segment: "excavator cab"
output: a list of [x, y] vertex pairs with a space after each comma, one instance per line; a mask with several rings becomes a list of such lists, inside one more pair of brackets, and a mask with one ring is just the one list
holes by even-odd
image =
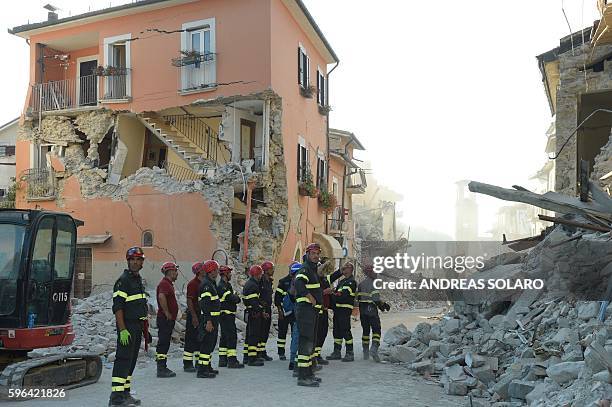
[[33, 363], [38, 359], [27, 360], [27, 353], [34, 349], [68, 345], [73, 342], [75, 335], [70, 319], [70, 299], [75, 261], [77, 230], [83, 223], [67, 214], [34, 210], [0, 209], [0, 369], [3, 376], [10, 376], [10, 369], [25, 363], [26, 368], [17, 371], [27, 372], [11, 379], [14, 385], [26, 385], [77, 386], [85, 382], [91, 382], [101, 369], [101, 360], [96, 356], [86, 355], [76, 358], [72, 355], [60, 355]]

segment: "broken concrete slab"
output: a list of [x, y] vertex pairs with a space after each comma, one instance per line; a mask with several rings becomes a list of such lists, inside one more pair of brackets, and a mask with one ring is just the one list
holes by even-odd
[[383, 337], [383, 342], [391, 346], [401, 345], [407, 342], [411, 339], [412, 334], [406, 327], [404, 324], [401, 324], [393, 327], [386, 331]]
[[574, 380], [578, 378], [580, 372], [585, 366], [585, 362], [581, 361], [582, 362], [562, 362], [548, 367], [546, 371], [548, 376], [552, 379], [559, 384], [563, 384]]
[[527, 395], [534, 390], [535, 386], [534, 382], [527, 381], [521, 380], [513, 380], [508, 387], [508, 396], [511, 398], [515, 398], [525, 400]]
[[454, 382], [448, 382], [444, 384], [444, 387], [446, 394], [451, 395], [463, 396], [467, 395], [468, 391], [468, 387], [465, 382], [461, 381], [458, 381]]
[[600, 304], [596, 302], [585, 302], [587, 303], [580, 304], [578, 308], [578, 318], [585, 320], [589, 320], [596, 317], [599, 312]]

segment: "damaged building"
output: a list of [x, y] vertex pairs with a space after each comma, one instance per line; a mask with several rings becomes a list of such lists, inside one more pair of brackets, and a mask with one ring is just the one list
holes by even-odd
[[553, 119], [553, 125], [547, 133], [548, 137], [546, 151], [555, 162], [552, 166], [555, 191], [571, 195], [578, 195], [582, 184], [585, 191], [585, 182], [580, 182], [588, 177], [601, 187], [609, 189], [612, 184], [612, 143], [610, 139], [612, 120], [610, 105], [612, 101], [612, 78], [610, 74], [612, 67], [612, 36], [605, 17], [612, 12], [612, 8], [604, 2], [598, 2], [602, 18], [591, 26], [561, 39], [559, 46], [537, 56], [538, 63]]
[[[18, 207], [66, 211], [86, 223], [79, 230], [75, 295], [86, 296], [98, 285], [110, 284], [124, 267], [126, 248], [140, 244], [147, 255], [143, 276], [149, 281], [157, 281], [159, 264], [171, 260], [183, 266], [182, 279], [188, 279], [192, 262], [211, 257], [241, 269], [270, 258], [284, 270], [293, 259], [300, 259], [308, 242], [319, 241], [329, 257], [341, 258], [349, 254], [346, 226], [337, 227], [350, 211], [341, 206], [351, 177], [360, 170], [345, 149], [352, 139], [349, 133], [334, 154], [336, 176], [330, 179], [328, 79], [339, 60], [301, 0], [262, 0], [251, 2], [145, 0], [65, 18], [50, 11], [48, 21], [15, 27], [9, 32], [27, 40], [30, 48], [30, 83], [17, 143]], [[334, 195], [335, 199], [321, 199], [321, 195]], [[363, 147], [355, 141], [351, 149]]]

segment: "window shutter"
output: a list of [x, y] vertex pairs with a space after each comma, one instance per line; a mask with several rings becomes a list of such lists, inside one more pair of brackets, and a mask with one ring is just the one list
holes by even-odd
[[298, 182], [300, 182], [302, 177], [301, 176], [302, 169], [301, 160], [301, 147], [298, 143], [297, 148], [297, 176]]
[[304, 85], [302, 84], [303, 76], [303, 59], [301, 50], [298, 46], [298, 82], [300, 85]]

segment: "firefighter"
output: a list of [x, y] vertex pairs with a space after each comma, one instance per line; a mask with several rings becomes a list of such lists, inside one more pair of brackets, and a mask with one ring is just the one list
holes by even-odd
[[161, 270], [164, 276], [161, 280], [156, 289], [156, 293], [158, 304], [158, 310], [156, 319], [158, 330], [158, 341], [156, 349], [155, 359], [157, 363], [157, 378], [164, 378], [175, 377], [176, 373], [167, 368], [167, 355], [169, 348], [172, 334], [178, 312], [178, 305], [173, 284], [176, 280], [178, 276], [178, 266], [172, 262], [167, 262], [162, 265]]
[[193, 364], [194, 357], [197, 365], [199, 359], [199, 353], [200, 343], [198, 340], [198, 331], [200, 310], [198, 302], [200, 285], [204, 277], [205, 273], [201, 262], [197, 262], [192, 265], [192, 270], [194, 277], [187, 285], [187, 316], [185, 338], [183, 357], [183, 370], [186, 372], [195, 372], [196, 370]]
[[221, 277], [217, 287], [218, 294], [220, 299], [221, 314], [220, 319], [220, 326], [219, 361], [219, 367], [236, 368], [244, 368], [244, 365], [238, 362], [236, 346], [237, 344], [237, 331], [235, 321], [237, 306], [240, 302], [240, 297], [234, 291], [230, 282], [232, 269], [231, 267], [224, 265], [219, 267], [219, 273]]
[[[334, 349], [331, 355], [326, 358], [330, 360], [337, 360], [342, 359], [343, 362], [354, 362], [353, 339], [351, 331], [351, 316], [354, 305], [357, 289], [357, 285], [353, 275], [354, 267], [352, 263], [348, 262], [339, 270], [344, 278], [338, 284], [334, 292], [334, 306], [333, 325]], [[341, 351], [343, 340], [345, 344], [345, 357], [341, 358]]]
[[260, 342], [262, 327], [262, 321], [264, 317], [260, 297], [260, 283], [263, 273], [261, 266], [257, 265], [252, 265], [248, 272], [250, 277], [245, 284], [243, 288], [243, 301], [246, 307], [245, 312], [247, 321], [245, 346], [244, 350], [245, 352], [243, 364], [250, 366], [264, 366], [263, 359], [258, 358], [258, 345]]
[[200, 348], [199, 363], [197, 374], [197, 378], [215, 378], [218, 371], [212, 368], [211, 362], [212, 354], [216, 344], [218, 333], [218, 325], [220, 313], [220, 302], [217, 292], [215, 280], [218, 277], [219, 265], [215, 260], [207, 260], [202, 267], [206, 273], [201, 283], [199, 293], [200, 320], [199, 337], [201, 340]]
[[[365, 278], [359, 283], [357, 291], [357, 298], [359, 303], [360, 319], [363, 331], [362, 336], [363, 358], [368, 360], [370, 353], [376, 362], [380, 361], [378, 353], [381, 337], [381, 326], [377, 308], [383, 311], [388, 311], [391, 307], [386, 303], [381, 301], [379, 292], [374, 287], [374, 281], [376, 277], [371, 264], [364, 267]], [[372, 345], [369, 350], [370, 340], [370, 328], [372, 332]]]
[[314, 349], [316, 326], [318, 315], [318, 311], [322, 306], [323, 296], [318, 274], [317, 268], [320, 258], [321, 249], [318, 244], [314, 243], [307, 246], [305, 260], [301, 268], [297, 273], [295, 280], [296, 302], [296, 316], [299, 332], [299, 339], [297, 360], [298, 374], [298, 379], [297, 383], [299, 386], [318, 387], [321, 380], [315, 376], [312, 367], [312, 359]]
[[299, 331], [295, 316], [296, 305], [295, 292], [295, 277], [297, 273], [302, 267], [301, 263], [295, 262], [291, 266], [289, 274], [291, 278], [287, 294], [284, 296], [282, 306], [284, 317], [292, 320], [291, 327], [290, 358], [288, 369], [292, 370], [296, 373], [295, 365], [297, 364], [297, 356], [299, 337]]
[[[297, 262], [293, 262], [290, 266], [288, 275], [279, 279], [277, 287], [274, 293], [274, 305], [276, 306], [278, 314], [278, 336], [277, 340], [278, 354], [280, 360], [286, 360], [285, 352], [286, 348], [286, 338], [289, 326], [291, 326], [295, 320], [293, 312], [286, 316], [283, 307], [283, 303], [285, 296], [289, 295], [289, 292], [294, 274], [291, 273], [292, 267], [296, 264], [300, 264]], [[290, 370], [292, 370], [292, 365], [293, 361], [291, 359], [290, 364]]]
[[342, 274], [340, 270], [337, 270], [329, 275], [324, 275], [324, 270], [330, 260], [325, 259], [324, 263], [318, 266], [318, 274], [323, 292], [323, 307], [319, 308], [314, 353], [314, 364], [313, 368], [316, 369], [318, 365], [326, 365], [330, 363], [321, 357], [321, 351], [329, 330], [329, 316], [328, 311], [332, 306], [331, 294], [333, 293], [332, 285]]
[[147, 319], [147, 301], [145, 292], [139, 272], [142, 268], [145, 257], [143, 250], [139, 247], [133, 247], [127, 250], [126, 257], [128, 267], [114, 284], [112, 310], [115, 316], [118, 338], [117, 337], [116, 355], [112, 375], [112, 391], [109, 402], [109, 406], [125, 406], [140, 405], [140, 401], [132, 397], [130, 393], [131, 385], [131, 379], [136, 363], [143, 334], [149, 339]]
[[273, 288], [274, 263], [270, 261], [266, 261], [261, 264], [262, 271], [264, 272], [260, 281], [261, 286], [260, 297], [264, 314], [268, 316], [262, 319], [262, 325], [261, 338], [258, 347], [258, 357], [263, 359], [265, 361], [270, 361], [274, 359], [267, 355], [266, 346], [270, 331], [271, 323]]

